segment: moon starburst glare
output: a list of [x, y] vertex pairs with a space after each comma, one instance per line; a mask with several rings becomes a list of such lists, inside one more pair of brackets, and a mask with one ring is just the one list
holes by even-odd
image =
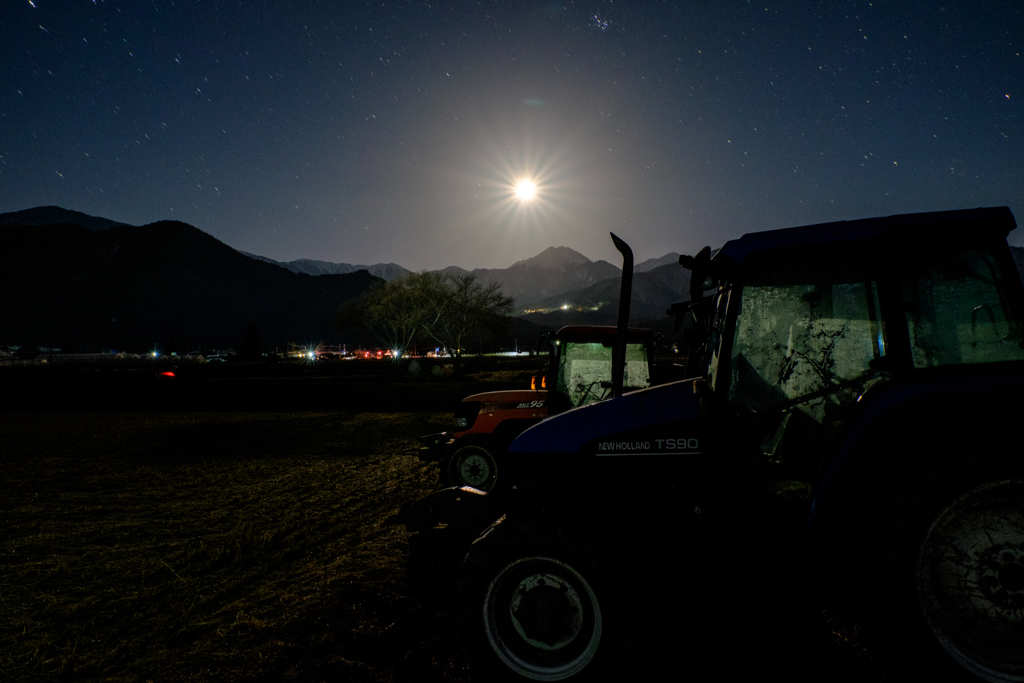
[[536, 196], [537, 190], [537, 186], [532, 180], [526, 179], [522, 179], [517, 182], [515, 188], [516, 197], [521, 201], [530, 201]]

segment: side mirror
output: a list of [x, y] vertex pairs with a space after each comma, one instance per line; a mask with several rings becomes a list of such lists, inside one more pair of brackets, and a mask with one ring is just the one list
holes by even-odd
[[708, 266], [711, 256], [711, 250], [710, 246], [705, 246], [693, 257], [684, 255], [679, 257], [679, 264], [691, 271], [689, 287], [690, 301], [700, 301], [703, 297], [703, 287], [705, 280], [708, 276]]

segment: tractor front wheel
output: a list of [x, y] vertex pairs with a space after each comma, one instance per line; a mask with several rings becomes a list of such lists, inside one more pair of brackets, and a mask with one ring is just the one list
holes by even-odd
[[442, 482], [449, 486], [468, 486], [485, 491], [491, 491], [498, 485], [499, 475], [498, 450], [491, 439], [479, 439], [455, 445], [451, 456], [442, 463]]
[[478, 666], [486, 673], [486, 681], [593, 681], [613, 673], [624, 645], [624, 614], [615, 596], [607, 575], [597, 557], [584, 551], [579, 539], [550, 530], [528, 529], [511, 520], [511, 529], [503, 529], [500, 521], [472, 547], [464, 568], [461, 602], [463, 643]]

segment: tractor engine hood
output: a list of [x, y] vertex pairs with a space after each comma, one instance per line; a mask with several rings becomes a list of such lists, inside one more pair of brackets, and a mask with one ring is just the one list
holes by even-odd
[[523, 432], [512, 444], [509, 453], [574, 453], [604, 438], [694, 419], [700, 416], [700, 399], [694, 394], [693, 380], [689, 379], [630, 392], [619, 397], [581, 407], [546, 419]]

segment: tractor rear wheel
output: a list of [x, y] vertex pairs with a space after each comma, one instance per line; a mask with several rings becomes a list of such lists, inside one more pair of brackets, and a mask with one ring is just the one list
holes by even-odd
[[960, 459], [950, 456], [905, 469], [872, 497], [875, 512], [861, 520], [863, 534], [854, 545], [860, 552], [845, 554], [853, 585], [859, 584], [859, 610], [870, 624], [879, 649], [911, 677], [948, 680], [1024, 681], [1024, 477], [1013, 451], [974, 449], [975, 458]]
[[1008, 479], [987, 483], [971, 488], [945, 506], [932, 521], [921, 542], [916, 564], [917, 596], [929, 630], [945, 651], [968, 671], [989, 681], [1024, 681], [1024, 480]]

